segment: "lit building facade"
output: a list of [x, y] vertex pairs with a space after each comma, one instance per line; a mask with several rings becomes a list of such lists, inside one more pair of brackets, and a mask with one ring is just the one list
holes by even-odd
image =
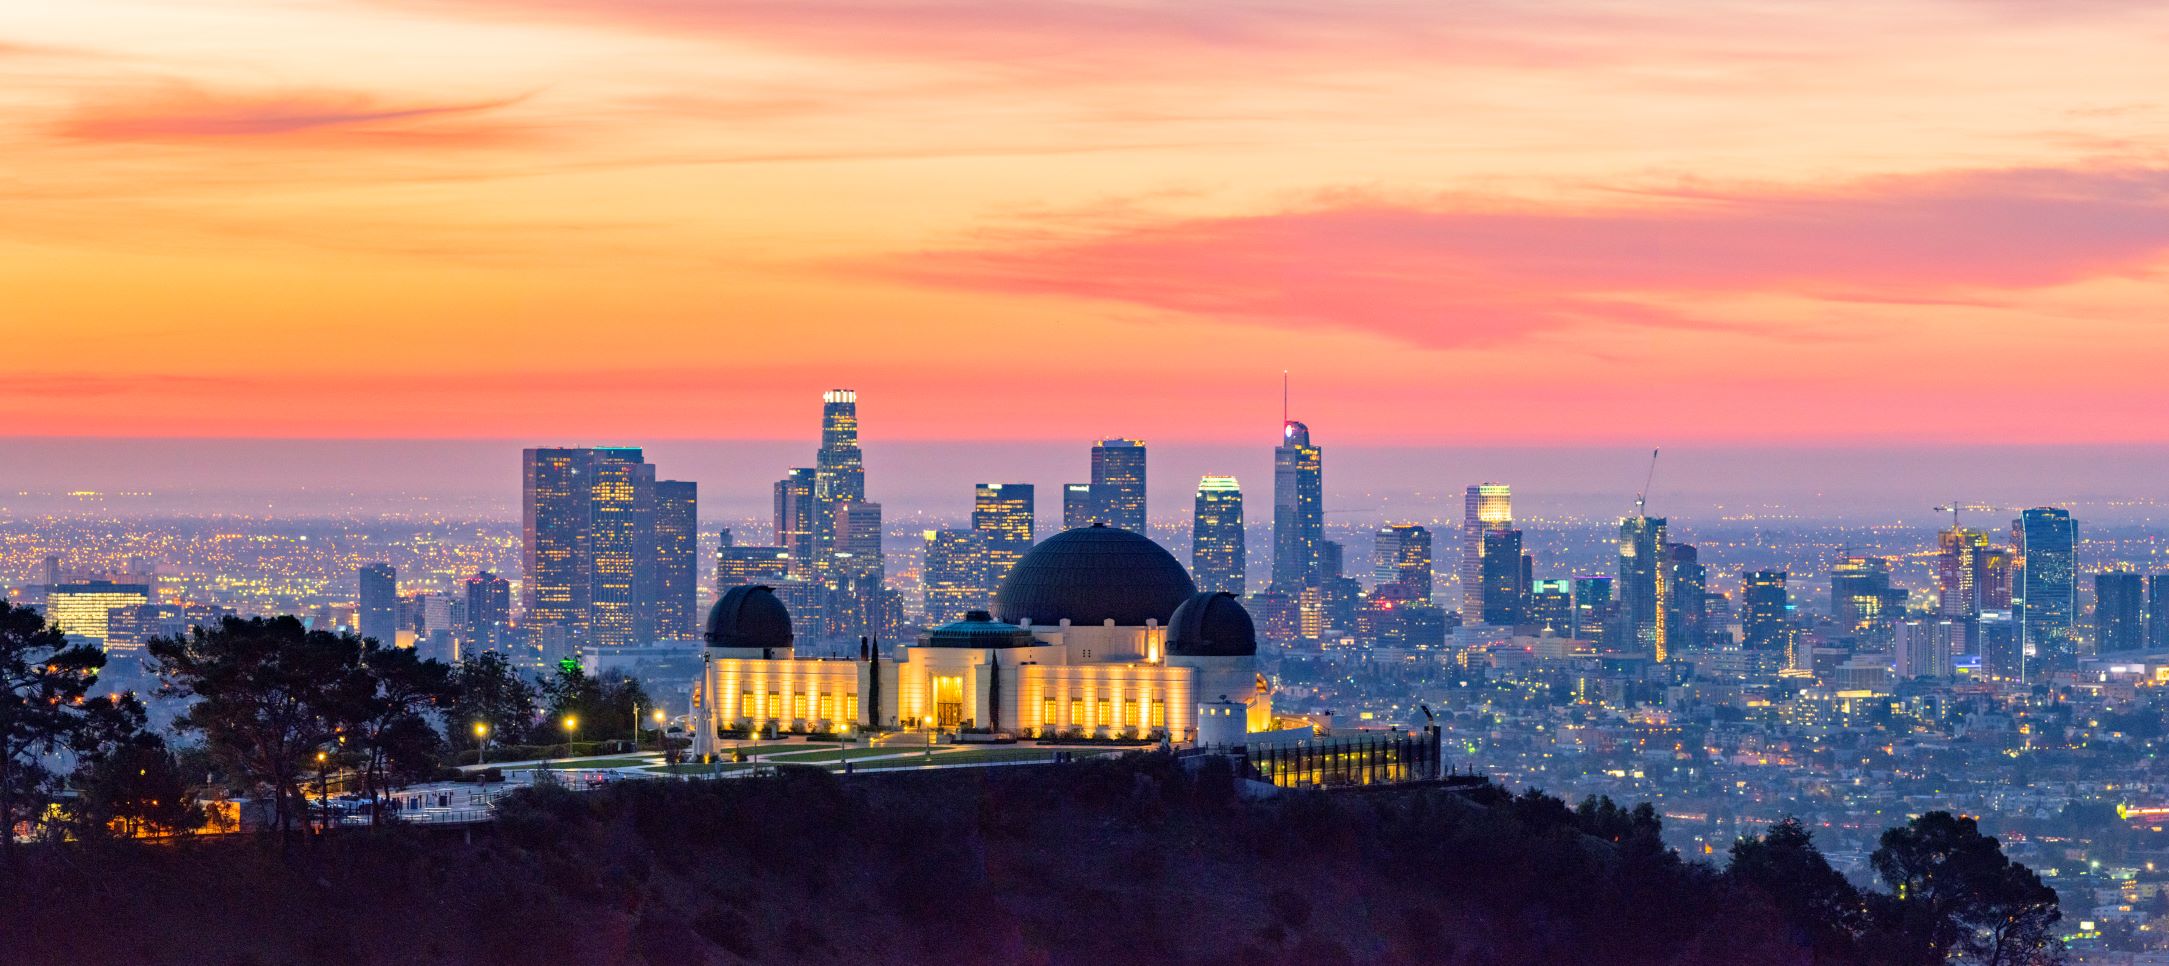
[[543, 649], [543, 661], [571, 655], [581, 645], [627, 646], [653, 639], [658, 633], [658, 484], [654, 467], [644, 461], [641, 449], [629, 447], [531, 448], [523, 452], [523, 570], [521, 582], [522, 622]]
[[1492, 529], [1482, 532], [1480, 583], [1481, 595], [1480, 621], [1485, 625], [1507, 627], [1522, 623], [1523, 571], [1522, 531], [1515, 529]]
[[698, 620], [698, 547], [699, 541], [697, 484], [689, 481], [658, 480], [654, 485], [654, 506], [653, 619], [655, 637], [678, 638], [695, 631]]
[[977, 530], [945, 529], [924, 532], [923, 581], [925, 595], [924, 606], [928, 621], [936, 625], [961, 620], [967, 612], [988, 608], [991, 591], [987, 576], [984, 533]]
[[1315, 582], [1320, 575], [1319, 546], [1324, 538], [1323, 518], [1322, 449], [1313, 444], [1306, 424], [1291, 420], [1284, 423], [1282, 442], [1275, 450], [1273, 538], [1274, 548], [1272, 585], [1293, 595], [1307, 584]]
[[1669, 571], [1665, 519], [1639, 515], [1623, 519], [1619, 531], [1616, 611], [1614, 648], [1643, 652], [1661, 662], [1670, 657], [1668, 590]]
[[390, 563], [376, 562], [358, 567], [357, 633], [361, 637], [374, 640], [384, 647], [397, 646], [400, 623], [400, 603], [396, 587], [396, 570]]
[[1377, 532], [1374, 546], [1373, 573], [1375, 592], [1388, 595], [1397, 599], [1428, 606], [1433, 596], [1434, 566], [1432, 536], [1427, 528], [1413, 524], [1388, 525]]
[[818, 513], [815, 492], [816, 469], [800, 467], [789, 470], [786, 476], [773, 485], [773, 511], [775, 543], [787, 553], [789, 562], [789, 576], [791, 580], [808, 581], [813, 580], [817, 550]]
[[101, 580], [62, 582], [49, 588], [44, 612], [47, 625], [71, 636], [93, 639], [101, 649], [106, 644], [110, 629], [110, 612], [116, 609], [140, 607], [150, 602], [149, 588], [141, 584], [124, 584]]
[[995, 597], [995, 613], [976, 610], [932, 629], [897, 653], [869, 644], [858, 658], [797, 658], [787, 608], [764, 587], [740, 587], [727, 590], [711, 613], [702, 675], [696, 694], [696, 752], [712, 752], [727, 733], [881, 728], [996, 731], [1038, 735], [1147, 736], [1158, 732], [1177, 742], [1197, 741], [1202, 706], [1240, 707], [1244, 734], [1271, 726], [1270, 699], [1255, 666], [1255, 631], [1239, 600], [1227, 593], [1198, 592], [1181, 564], [1146, 537], [1119, 528], [1091, 527], [1064, 532], [1037, 545], [1014, 569]]
[[465, 605], [460, 643], [463, 655], [473, 655], [489, 650], [506, 650], [511, 619], [510, 582], [495, 574], [483, 570], [467, 578], [461, 583]]
[[2094, 575], [2096, 651], [2100, 654], [2139, 651], [2146, 647], [2146, 629], [2144, 619], [2144, 582], [2140, 574], [2127, 572], [2110, 572]]
[[1071, 483], [1064, 485], [1062, 505], [1062, 529], [1066, 530], [1092, 526], [1095, 521], [1097, 509], [1090, 483]]
[[2019, 590], [2013, 601], [2023, 643], [2034, 658], [2045, 666], [2060, 666], [2076, 656], [2073, 630], [2076, 612], [2076, 523], [2066, 509], [2042, 507], [2025, 510], [2012, 528], [2019, 559]]
[[975, 486], [971, 528], [982, 535], [988, 585], [997, 586], [1035, 542], [1035, 486], [1023, 483], [982, 483]]
[[[1742, 607], [1742, 631], [1743, 645], [1747, 650], [1766, 651], [1790, 651], [1792, 640], [1789, 615], [1788, 573], [1776, 570], [1749, 571], [1743, 578]], [[1798, 667], [1788, 660], [1786, 667]]]
[[1144, 440], [1115, 438], [1098, 441], [1092, 448], [1090, 494], [1094, 507], [1092, 521], [1142, 534], [1146, 533], [1147, 515], [1147, 450]]
[[1465, 492], [1461, 558], [1458, 576], [1462, 590], [1462, 611], [1465, 619], [1474, 622], [1483, 613], [1483, 553], [1482, 536], [1487, 531], [1513, 528], [1510, 485], [1503, 483], [1483, 483], [1469, 486]]
[[1247, 587], [1247, 559], [1242, 490], [1236, 478], [1231, 476], [1206, 476], [1200, 479], [1195, 496], [1192, 533], [1192, 572], [1199, 588], [1205, 591], [1218, 591], [1242, 595]]

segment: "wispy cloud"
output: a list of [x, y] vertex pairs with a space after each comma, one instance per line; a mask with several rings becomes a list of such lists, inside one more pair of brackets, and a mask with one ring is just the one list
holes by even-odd
[[396, 142], [437, 145], [493, 144], [523, 139], [532, 132], [527, 128], [489, 115], [524, 101], [526, 96], [446, 103], [394, 104], [362, 93], [330, 90], [294, 90], [246, 93], [216, 92], [189, 84], [170, 82], [151, 88], [106, 95], [83, 102], [54, 126], [56, 135], [83, 141], [166, 142], [248, 139], [284, 139], [308, 141]]
[[1724, 327], [1676, 306], [1714, 295], [1777, 295], [1848, 301], [1959, 303], [1988, 291], [2038, 288], [2140, 269], [2169, 248], [2169, 171], [2028, 169], [1882, 178], [1823, 188], [1664, 191], [1635, 206], [1608, 209], [1506, 208], [1453, 197], [1412, 202], [1344, 196], [1320, 205], [1264, 215], [1129, 224], [1067, 236], [1043, 228], [990, 233], [974, 245], [897, 256], [851, 267], [930, 286], [1114, 302], [1238, 323], [1356, 328], [1427, 346], [1483, 345], [1586, 324], [1702, 329]]

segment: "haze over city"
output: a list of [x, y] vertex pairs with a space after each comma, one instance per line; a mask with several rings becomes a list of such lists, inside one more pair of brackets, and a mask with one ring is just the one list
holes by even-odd
[[695, 964], [1429, 964], [1464, 966], [2169, 966], [2169, 100], [2169, 4], [2100, 0], [19, 0], [0, 17], [0, 901], [0, 951], [8, 963]]

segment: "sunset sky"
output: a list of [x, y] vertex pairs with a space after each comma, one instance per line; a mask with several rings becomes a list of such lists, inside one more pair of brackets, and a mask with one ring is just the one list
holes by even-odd
[[1292, 370], [1297, 413], [1332, 443], [2169, 443], [2169, 3], [2108, 0], [1050, 2], [1032, 0], [14, 0], [0, 29], [0, 436], [524, 437], [551, 441], [809, 437], [821, 388], [854, 385], [888, 439], [1271, 438], [1282, 370]]

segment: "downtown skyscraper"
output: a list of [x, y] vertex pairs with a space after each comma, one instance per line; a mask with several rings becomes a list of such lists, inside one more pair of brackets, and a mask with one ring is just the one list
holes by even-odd
[[1116, 438], [1097, 441], [1091, 452], [1091, 496], [1094, 506], [1096, 522], [1142, 534], [1147, 533], [1147, 449], [1143, 440]]
[[810, 583], [815, 579], [819, 525], [817, 519], [819, 512], [816, 496], [816, 469], [808, 467], [792, 468], [773, 487], [773, 510], [775, 545], [787, 554], [789, 579]]
[[1461, 552], [1458, 573], [1461, 590], [1463, 619], [1472, 623], [1480, 619], [1485, 607], [1484, 588], [1483, 536], [1487, 531], [1513, 529], [1510, 485], [1502, 483], [1483, 483], [1468, 486], [1465, 494]]
[[986, 578], [989, 587], [999, 587], [1014, 566], [1034, 544], [1036, 512], [1034, 485], [1025, 483], [982, 483], [975, 486], [971, 528], [983, 535]]
[[511, 623], [510, 582], [489, 571], [480, 571], [462, 581], [462, 598], [464, 605], [459, 636], [462, 659], [490, 650], [505, 651]]
[[[659, 600], [658, 570], [695, 567], [692, 540], [664, 548], [657, 538], [658, 479], [638, 447], [530, 448], [523, 452], [523, 545], [522, 622], [544, 661], [570, 656], [581, 646], [627, 646], [681, 633], [658, 629], [658, 619], [667, 609]], [[685, 490], [670, 488], [685, 500]]]
[[1324, 537], [1324, 519], [1322, 473], [1322, 449], [1312, 443], [1307, 426], [1299, 421], [1285, 420], [1281, 443], [1274, 450], [1273, 559], [1272, 588], [1293, 595], [1306, 586], [1317, 583], [1321, 575], [1319, 554]]
[[2019, 590], [2013, 601], [2023, 644], [2036, 662], [2052, 668], [2075, 657], [2074, 624], [2076, 613], [2076, 524], [2067, 509], [2039, 507], [2025, 510], [2012, 527], [2019, 560]]
[[699, 542], [697, 484], [690, 481], [663, 480], [655, 483], [654, 538], [655, 542], [653, 634], [664, 639], [683, 637], [697, 632], [702, 613], [698, 603]]
[[843, 504], [865, 500], [866, 494], [862, 454], [859, 445], [859, 427], [855, 390], [835, 389], [823, 393], [821, 439], [814, 467], [815, 535], [814, 570], [825, 575], [832, 567], [838, 547], [837, 510]]
[[2095, 597], [2095, 639], [2096, 653], [2105, 655], [2121, 652], [2139, 651], [2146, 647], [2147, 629], [2145, 623], [2145, 580], [2136, 572], [2113, 571], [2094, 575]]
[[389, 562], [376, 562], [359, 566], [357, 574], [358, 584], [356, 630], [358, 636], [375, 640], [384, 647], [396, 647], [400, 604], [396, 588], [396, 570]]
[[1247, 561], [1242, 493], [1237, 478], [1230, 476], [1206, 476], [1200, 479], [1195, 495], [1192, 532], [1193, 576], [1200, 591], [1233, 593], [1239, 596], [1245, 594]]
[[1374, 594], [1390, 596], [1394, 599], [1427, 606], [1431, 603], [1434, 579], [1433, 570], [1434, 562], [1431, 532], [1426, 528], [1413, 523], [1386, 526], [1377, 532], [1374, 544], [1373, 561]]
[[1653, 518], [1639, 513], [1621, 521], [1617, 545], [1618, 559], [1615, 612], [1616, 635], [1608, 635], [1608, 643], [1619, 650], [1646, 654], [1661, 662], [1667, 659], [1670, 651], [1669, 614], [1670, 553], [1667, 549], [1665, 518]]

